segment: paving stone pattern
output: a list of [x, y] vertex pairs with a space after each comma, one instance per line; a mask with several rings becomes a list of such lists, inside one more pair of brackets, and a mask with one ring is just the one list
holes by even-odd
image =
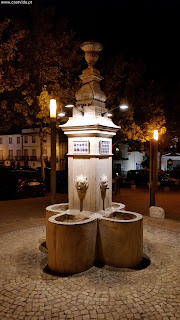
[[44, 272], [43, 270], [47, 263], [47, 253], [42, 248], [41, 244], [45, 239], [45, 226], [40, 226], [3, 234], [0, 239], [0, 320], [10, 319], [27, 320], [42, 320], [51, 319], [55, 320], [72, 319], [147, 319], [169, 319], [171, 320], [180, 319], [180, 279], [179, 236], [178, 232], [170, 231], [146, 225], [144, 228], [144, 254], [150, 258], [151, 262], [150, 266], [142, 270], [131, 270], [119, 269], [106, 266], [102, 268], [94, 267], [83, 273], [67, 277], [57, 277]]

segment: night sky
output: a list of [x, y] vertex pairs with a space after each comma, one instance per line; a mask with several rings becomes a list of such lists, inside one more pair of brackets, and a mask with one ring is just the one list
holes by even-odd
[[[179, 60], [180, 54], [179, 44], [180, 28], [180, 1], [170, 0], [172, 1], [162, 0], [113, 0], [109, 1], [105, 0], [85, 0], [42, 0], [40, 3], [40, 10], [44, 7], [50, 7], [54, 6], [56, 14], [56, 19], [63, 17], [67, 18], [71, 27], [76, 31], [82, 42], [87, 41], [98, 41], [104, 45], [104, 54], [113, 55], [118, 51], [123, 51], [134, 57], [139, 57], [148, 66], [148, 74], [151, 79], [160, 79], [163, 77], [172, 77], [179, 78], [180, 66]], [[33, 0], [33, 5], [1, 5], [0, 10], [1, 21], [6, 16], [22, 19], [29, 19], [37, 1]]]
[[38, 2], [40, 11], [43, 8], [55, 8], [55, 22], [62, 17], [67, 19], [71, 28], [75, 31], [82, 41], [97, 41], [103, 44], [104, 48], [100, 55], [109, 56], [113, 56], [118, 52], [124, 52], [130, 56], [140, 59], [146, 66], [148, 79], [167, 79], [168, 86], [170, 93], [176, 87], [175, 92], [179, 86], [180, 64], [180, 50], [179, 46], [180, 30], [180, 0], [170, 0], [172, 1], [162, 0], [88, 0], [33, 0], [33, 5], [0, 5], [0, 17], [1, 21], [7, 16], [12, 18], [16, 18], [21, 23], [22, 20], [31, 22], [33, 13]]

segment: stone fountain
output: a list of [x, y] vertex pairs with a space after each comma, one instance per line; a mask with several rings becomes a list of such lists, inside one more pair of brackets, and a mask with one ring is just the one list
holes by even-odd
[[82, 82], [82, 86], [76, 95], [76, 105], [73, 109], [73, 115], [61, 128], [68, 137], [68, 167], [69, 203], [55, 204], [46, 208], [46, 245], [48, 249], [48, 267], [54, 272], [64, 275], [72, 274], [87, 270], [96, 263], [105, 264], [117, 267], [127, 267], [132, 268], [138, 265], [142, 262], [143, 252], [143, 230], [142, 217], [140, 214], [123, 210], [125, 206], [120, 203], [116, 203], [112, 202], [112, 138], [119, 129], [107, 115], [107, 110], [105, 106], [106, 97], [100, 87], [100, 82], [102, 78], [99, 71], [95, 67], [99, 52], [102, 50], [102, 45], [94, 42], [86, 42], [81, 45], [81, 49], [85, 52], [85, 58], [89, 68], [83, 70], [81, 77]]

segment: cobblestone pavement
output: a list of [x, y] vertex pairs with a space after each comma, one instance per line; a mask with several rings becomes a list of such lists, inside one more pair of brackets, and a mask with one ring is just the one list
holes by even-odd
[[141, 270], [129, 270], [113, 268], [107, 266], [102, 268], [94, 267], [85, 272], [68, 277], [57, 277], [44, 272], [43, 270], [47, 263], [47, 255], [46, 251], [41, 244], [45, 239], [45, 226], [40, 226], [2, 234], [0, 238], [0, 319], [18, 319], [39, 320], [52, 319], [56, 320], [71, 319], [165, 319], [180, 319], [180, 283], [179, 272], [180, 261], [178, 253], [179, 245], [179, 235], [177, 231], [164, 230], [157, 227], [144, 225], [144, 255], [150, 257], [151, 263], [148, 267]]

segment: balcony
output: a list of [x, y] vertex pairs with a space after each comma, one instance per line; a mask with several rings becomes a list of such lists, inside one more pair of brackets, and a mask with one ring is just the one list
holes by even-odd
[[30, 156], [29, 159], [29, 161], [38, 161], [38, 160], [37, 156]]
[[15, 157], [11, 156], [8, 156], [6, 160], [11, 161], [15, 161]]

